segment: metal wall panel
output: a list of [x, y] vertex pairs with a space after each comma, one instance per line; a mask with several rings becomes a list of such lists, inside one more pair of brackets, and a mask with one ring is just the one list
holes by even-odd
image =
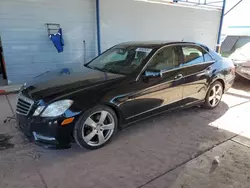
[[[10, 0], [1, 0], [0, 5], [0, 33], [2, 40], [7, 72], [9, 83], [21, 83], [45, 71], [64, 67], [70, 64], [83, 64], [83, 40], [86, 40], [86, 59], [89, 60], [96, 56], [96, 29], [95, 6], [95, 0]], [[58, 53], [53, 44], [48, 37], [47, 28], [44, 23], [59, 23], [63, 31], [63, 35], [65, 43], [64, 52]]]
[[216, 45], [219, 27], [221, 12], [220, 10], [200, 8], [198, 7], [183, 6], [176, 4], [163, 3], [160, 1], [154, 3], [153, 1], [131, 0], [105, 0], [100, 2], [101, 33], [101, 41], [102, 51], [115, 44], [126, 41], [141, 40], [164, 40], [193, 41], [202, 43], [207, 45], [213, 49], [215, 49]]

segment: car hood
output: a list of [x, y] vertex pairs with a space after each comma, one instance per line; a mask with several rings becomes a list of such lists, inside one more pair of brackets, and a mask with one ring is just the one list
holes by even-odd
[[23, 88], [22, 93], [27, 96], [34, 100], [39, 100], [47, 98], [50, 98], [50, 100], [73, 93], [84, 90], [88, 88], [93, 87], [104, 84], [113, 80], [117, 80], [125, 76], [122, 75], [114, 74], [91, 69], [83, 66], [79, 66], [77, 67], [65, 68], [55, 71], [49, 71], [37, 76], [31, 81], [26, 83]]

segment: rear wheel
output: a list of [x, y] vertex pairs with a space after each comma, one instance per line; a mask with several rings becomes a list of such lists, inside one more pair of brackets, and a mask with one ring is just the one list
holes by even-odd
[[74, 137], [77, 143], [80, 147], [83, 147], [89, 149], [96, 149], [101, 147], [105, 145], [115, 134], [117, 130], [118, 122], [117, 117], [114, 111], [108, 107], [104, 106], [98, 106], [86, 112], [81, 116], [74, 129]]
[[205, 101], [203, 105], [203, 107], [207, 108], [208, 109], [212, 109], [218, 106], [221, 100], [223, 93], [223, 87], [221, 83], [222, 82], [216, 81], [210, 86], [210, 87], [207, 93]]

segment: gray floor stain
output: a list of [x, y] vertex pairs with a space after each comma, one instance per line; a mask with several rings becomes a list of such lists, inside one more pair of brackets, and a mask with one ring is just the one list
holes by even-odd
[[0, 151], [3, 150], [10, 149], [8, 148], [13, 148], [14, 146], [14, 144], [10, 143], [10, 139], [13, 137], [6, 134], [0, 134]]

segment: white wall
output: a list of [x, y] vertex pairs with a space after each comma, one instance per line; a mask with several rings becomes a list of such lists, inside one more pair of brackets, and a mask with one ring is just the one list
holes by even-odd
[[[83, 63], [83, 40], [86, 40], [87, 52], [87, 61], [96, 56], [96, 29], [95, 6], [95, 0], [10, 0], [0, 0], [0, 33], [2, 40], [8, 79], [13, 83], [21, 83], [45, 71], [59, 68], [67, 66], [71, 64], [79, 64]], [[45, 23], [56, 23], [60, 24], [63, 30], [63, 35], [65, 43], [64, 52], [58, 53], [52, 42], [49, 40], [46, 28]]]
[[101, 10], [100, 9], [101, 24], [101, 41], [102, 51], [118, 43], [126, 41], [151, 40], [173, 40], [196, 41], [205, 44], [214, 49], [216, 44], [218, 33], [221, 12], [217, 10], [211, 10], [190, 8], [179, 6], [172, 6], [168, 4], [143, 2], [144, 1], [128, 0], [100, 0]]

